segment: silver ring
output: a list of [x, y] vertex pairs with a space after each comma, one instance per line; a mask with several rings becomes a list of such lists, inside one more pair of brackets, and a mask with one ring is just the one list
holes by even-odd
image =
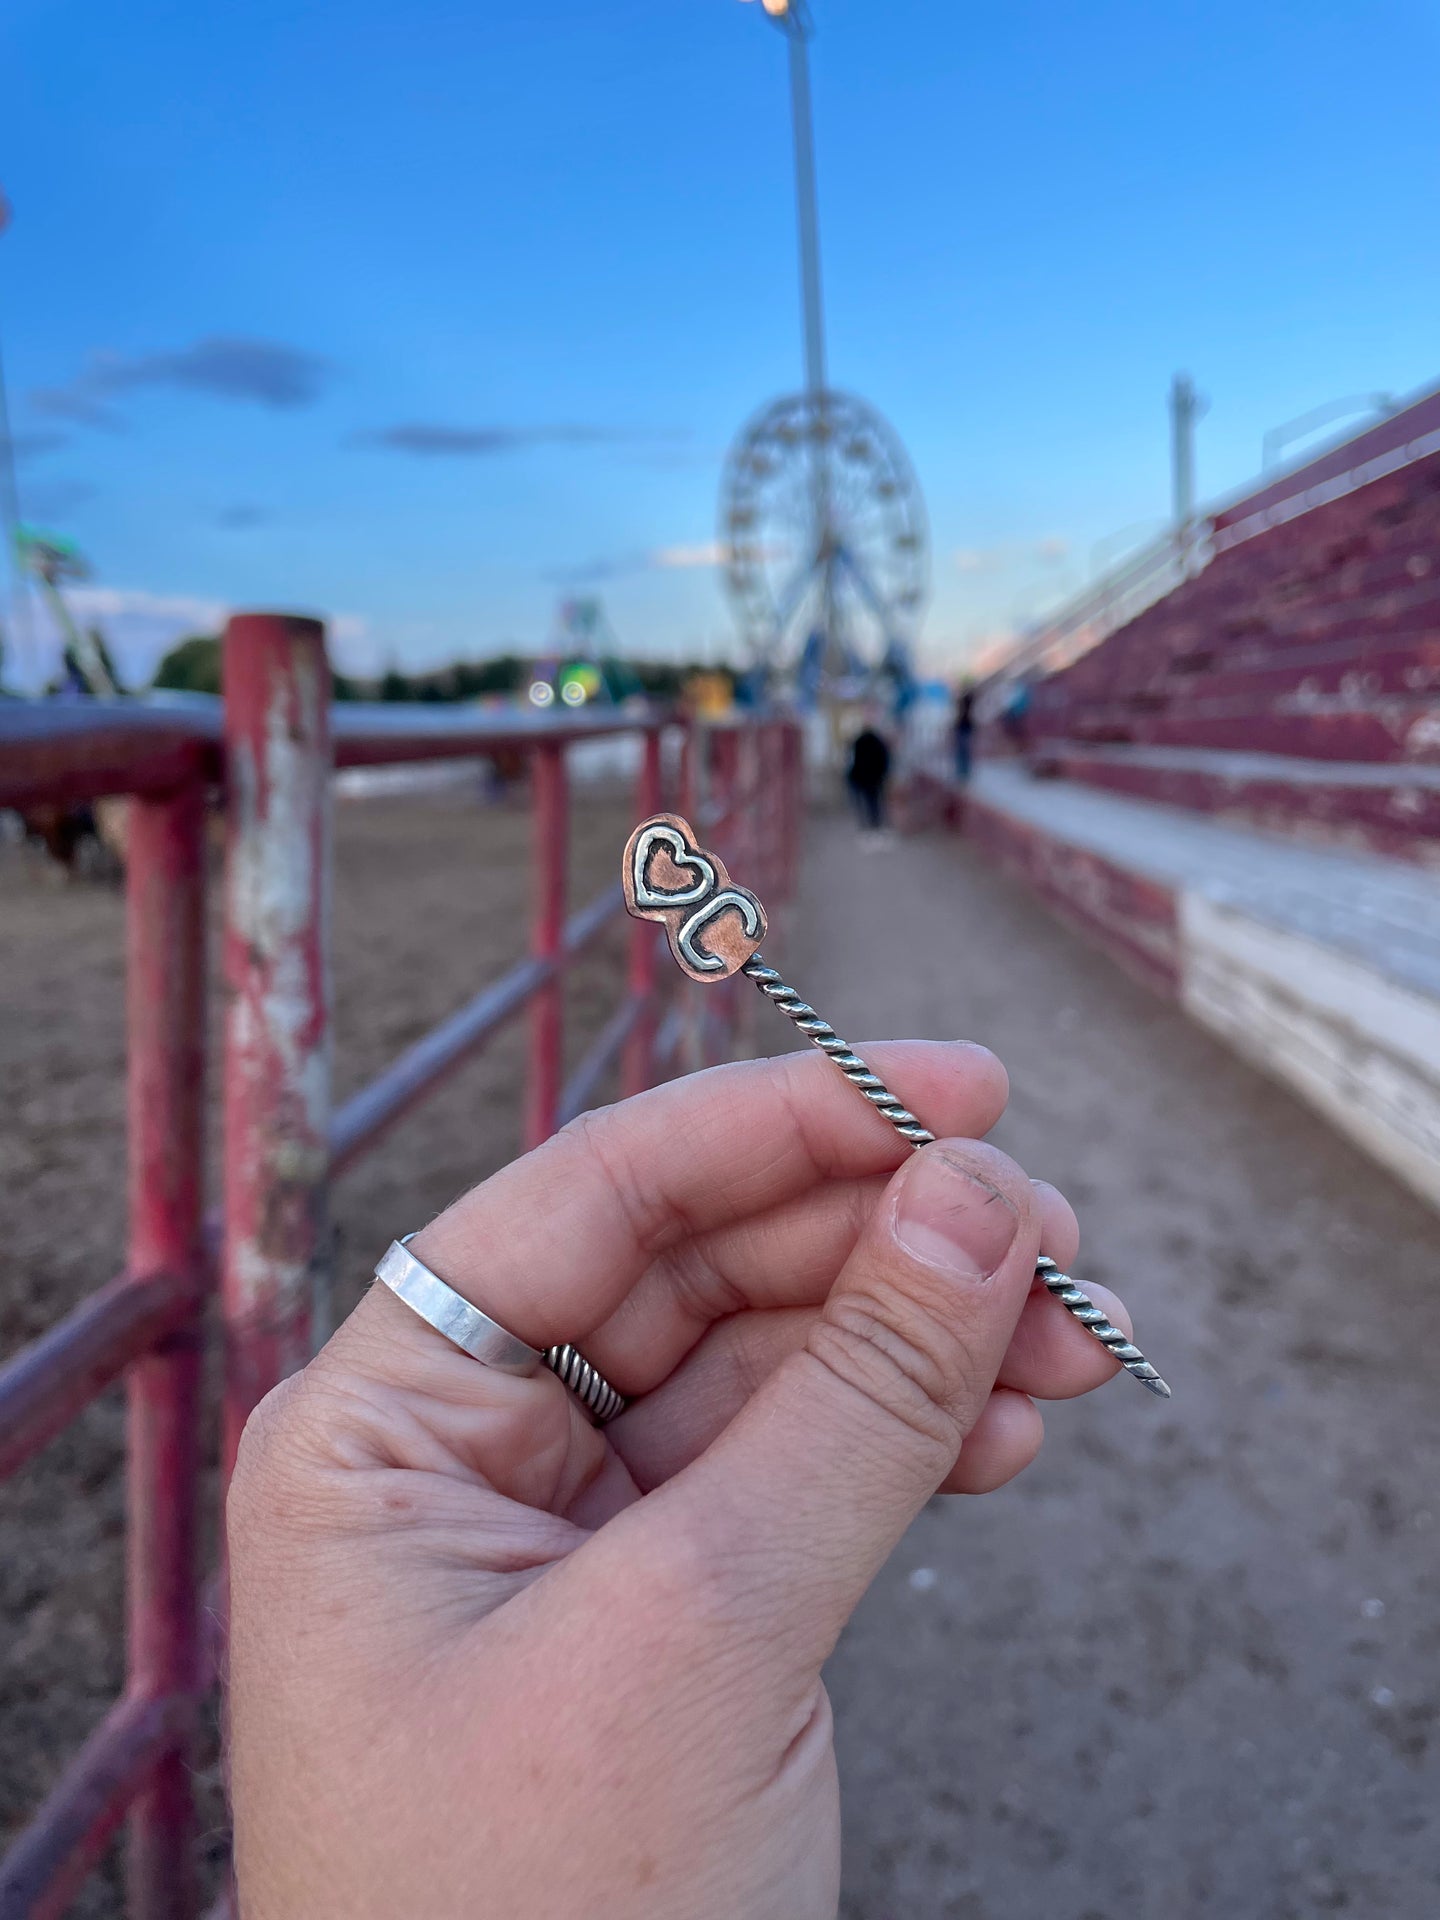
[[408, 1251], [408, 1241], [415, 1236], [408, 1234], [391, 1243], [374, 1270], [375, 1276], [430, 1326], [479, 1363], [518, 1377], [532, 1376], [543, 1364], [558, 1376], [602, 1426], [626, 1406], [624, 1398], [574, 1346], [566, 1344], [543, 1350], [534, 1349], [466, 1300]]

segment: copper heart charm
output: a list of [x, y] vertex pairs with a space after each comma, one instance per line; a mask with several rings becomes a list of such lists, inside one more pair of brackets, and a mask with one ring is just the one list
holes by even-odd
[[[719, 883], [714, 863], [691, 843], [688, 826], [677, 816], [660, 816], [637, 828], [627, 849], [627, 905], [632, 913], [667, 912], [674, 908], [695, 906], [715, 891]], [[686, 881], [690, 874], [697, 876], [693, 882]]]
[[677, 814], [659, 814], [640, 824], [626, 844], [622, 876], [627, 909], [632, 915], [664, 924], [673, 957], [691, 979], [716, 982], [732, 976], [753, 957], [765, 936], [767, 924], [763, 906], [754, 894], [732, 882], [722, 859], [697, 844], [691, 825]]

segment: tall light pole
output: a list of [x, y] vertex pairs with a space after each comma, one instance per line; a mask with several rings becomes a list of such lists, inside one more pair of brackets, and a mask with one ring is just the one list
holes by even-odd
[[808, 49], [812, 26], [803, 0], [765, 0], [767, 12], [786, 35], [788, 49], [801, 279], [802, 317], [807, 388], [813, 393], [822, 394], [826, 386], [825, 348], [814, 139]]
[[[29, 584], [20, 553], [21, 514], [14, 442], [9, 419], [3, 363], [0, 359], [0, 525], [6, 545], [12, 637], [21, 643], [23, 658], [12, 662], [12, 668], [22, 676], [35, 664]], [[10, 224], [10, 206], [0, 189], [0, 236]]]
[[805, 380], [818, 430], [810, 452], [815, 553], [820, 566], [822, 618], [826, 653], [830, 653], [838, 639], [836, 570], [840, 559], [831, 522], [826, 366], [814, 136], [808, 45], [814, 29], [807, 0], [762, 0], [763, 10], [787, 40], [791, 103]]
[[1170, 396], [1172, 456], [1172, 510], [1176, 531], [1183, 534], [1193, 518], [1195, 495], [1194, 424], [1208, 408], [1208, 401], [1201, 397], [1188, 373], [1179, 372], [1173, 378]]
[[750, 422], [730, 453], [722, 482], [721, 528], [726, 547], [726, 586], [751, 646], [762, 663], [775, 659], [788, 635], [805, 627], [796, 678], [811, 690], [863, 670], [859, 638], [869, 630], [878, 635], [872, 666], [903, 684], [908, 674], [906, 640], [924, 600], [926, 541], [922, 501], [902, 447], [885, 421], [859, 397], [829, 388], [826, 359], [809, 52], [813, 28], [810, 0], [762, 0], [763, 12], [787, 41], [799, 255], [804, 387], [773, 402]]
[[825, 391], [826, 377], [814, 143], [808, 52], [813, 25], [806, 0], [762, 0], [763, 7], [772, 24], [784, 34], [788, 48], [801, 287], [802, 323], [807, 390], [816, 395]]

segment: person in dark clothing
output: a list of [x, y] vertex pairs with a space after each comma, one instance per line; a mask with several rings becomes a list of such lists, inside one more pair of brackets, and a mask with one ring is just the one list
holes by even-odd
[[890, 751], [883, 737], [868, 723], [853, 742], [847, 778], [864, 826], [871, 832], [883, 829], [885, 817], [884, 806], [885, 789], [890, 767]]
[[1023, 756], [1027, 751], [1029, 738], [1029, 713], [1031, 701], [1031, 687], [1027, 677], [1023, 676], [1012, 683], [1006, 695], [1000, 718], [1002, 727], [1016, 753]]
[[968, 782], [971, 770], [974, 723], [974, 692], [966, 685], [958, 692], [953, 727], [954, 762], [956, 779], [962, 784]]

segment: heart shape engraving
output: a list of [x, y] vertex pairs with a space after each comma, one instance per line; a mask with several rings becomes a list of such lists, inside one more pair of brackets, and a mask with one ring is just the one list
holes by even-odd
[[[695, 905], [715, 890], [718, 884], [715, 868], [711, 861], [689, 842], [684, 832], [669, 820], [656, 819], [643, 825], [634, 836], [630, 864], [634, 910], [668, 909]], [[650, 871], [657, 848], [675, 869], [697, 871], [700, 877], [694, 885], [682, 889], [656, 888], [650, 880]]]
[[768, 929], [763, 907], [755, 895], [732, 881], [722, 859], [699, 846], [690, 824], [677, 814], [661, 814], [641, 823], [631, 835], [625, 849], [622, 877], [627, 910], [636, 917], [664, 924], [673, 957], [691, 979], [716, 982], [732, 976], [754, 956]]

